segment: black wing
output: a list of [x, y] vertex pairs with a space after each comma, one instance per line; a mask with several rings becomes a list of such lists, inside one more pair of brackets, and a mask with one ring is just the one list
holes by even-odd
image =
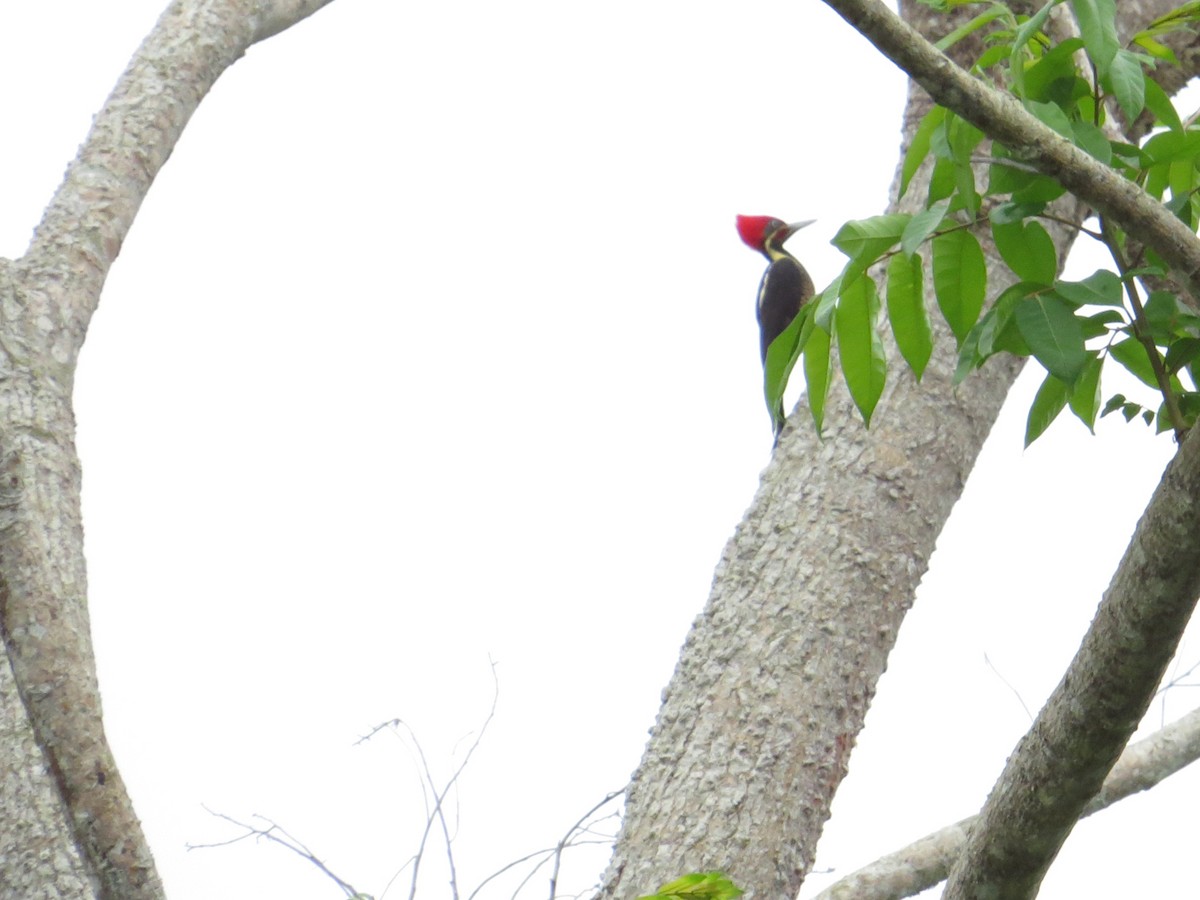
[[761, 335], [761, 353], [764, 361], [770, 344], [779, 336], [796, 317], [804, 303], [811, 299], [815, 291], [812, 280], [802, 265], [792, 257], [783, 257], [772, 262], [764, 273], [759, 290], [757, 312]]

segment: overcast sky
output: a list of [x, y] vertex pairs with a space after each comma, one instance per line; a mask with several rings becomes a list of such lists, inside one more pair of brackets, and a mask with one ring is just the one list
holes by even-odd
[[[376, 897], [417, 846], [424, 816], [412, 753], [389, 735], [355, 746], [374, 725], [398, 717], [411, 724], [438, 779], [447, 777], [491, 706], [493, 660], [501, 694], [491, 727], [459, 784], [455, 853], [464, 895], [494, 869], [548, 844], [635, 768], [688, 626], [703, 606], [720, 551], [751, 499], [772, 444], [762, 393], [752, 301], [763, 263], [736, 239], [737, 212], [819, 219], [791, 244], [823, 285], [840, 267], [827, 241], [843, 220], [880, 212], [895, 165], [904, 80], [820, 3], [441, 3], [342, 0], [246, 55], [205, 100], [149, 196], [110, 276], [80, 363], [76, 389], [92, 613], [108, 731], [172, 898], [336, 898], [337, 888], [299, 858], [264, 843], [186, 852], [184, 844], [226, 840], [237, 832], [204, 811], [269, 816], [305, 842], [340, 875]], [[1023, 453], [1023, 417], [1042, 374], [1026, 372], [980, 460], [902, 632], [823, 842], [819, 867], [841, 874], [978, 808], [1012, 747], [1071, 656], [1172, 446], [1141, 427], [1105, 420], [1094, 439], [1069, 418]], [[0, 22], [0, 61], [8, 137], [0, 147], [0, 254], [18, 256], [105, 96], [164, 2], [63, 3], [10, 5]], [[1076, 829], [1046, 883], [1043, 898], [1169, 896], [1191, 883], [1197, 775], [1189, 773]], [[563, 888], [585, 890], [604, 853], [578, 859]], [[437, 846], [420, 894], [448, 897]], [[1167, 719], [1186, 711], [1191, 697], [1179, 690], [1166, 701]]]

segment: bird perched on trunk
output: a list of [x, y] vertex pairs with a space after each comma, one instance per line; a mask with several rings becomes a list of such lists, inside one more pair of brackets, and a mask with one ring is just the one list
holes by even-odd
[[[739, 216], [737, 218], [737, 230], [743, 242], [766, 257], [769, 263], [760, 283], [757, 299], [757, 317], [760, 328], [761, 355], [765, 367], [768, 349], [773, 341], [792, 323], [804, 305], [814, 296], [815, 290], [811, 277], [797, 259], [785, 250], [783, 245], [795, 232], [812, 223], [812, 220], [790, 223], [768, 216]], [[771, 410], [777, 435], [785, 419], [781, 402], [778, 409]]]

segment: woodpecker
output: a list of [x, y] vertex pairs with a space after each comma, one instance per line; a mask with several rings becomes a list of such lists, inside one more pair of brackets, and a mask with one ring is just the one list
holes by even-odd
[[[766, 257], [769, 263], [760, 283], [757, 298], [757, 317], [760, 328], [761, 357], [765, 367], [768, 347], [793, 321], [804, 304], [813, 297], [815, 290], [811, 277], [797, 259], [784, 249], [783, 245], [793, 234], [814, 221], [810, 220], [788, 224], [777, 218], [766, 216], [739, 216], [737, 218], [737, 230], [743, 242]], [[783, 409], [772, 410], [777, 433], [784, 420]]]

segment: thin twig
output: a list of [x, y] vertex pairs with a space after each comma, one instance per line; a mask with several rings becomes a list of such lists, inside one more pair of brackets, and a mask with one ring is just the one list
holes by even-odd
[[186, 844], [188, 850], [221, 847], [230, 845], [252, 837], [273, 842], [290, 850], [308, 861], [319, 869], [345, 892], [348, 899], [364, 896], [350, 884], [342, 879], [333, 872], [304, 844], [272, 820], [257, 814], [251, 817], [268, 823], [269, 827], [264, 829], [240, 821], [228, 815], [204, 807], [207, 812], [246, 830], [246, 833], [226, 841], [202, 844]]

